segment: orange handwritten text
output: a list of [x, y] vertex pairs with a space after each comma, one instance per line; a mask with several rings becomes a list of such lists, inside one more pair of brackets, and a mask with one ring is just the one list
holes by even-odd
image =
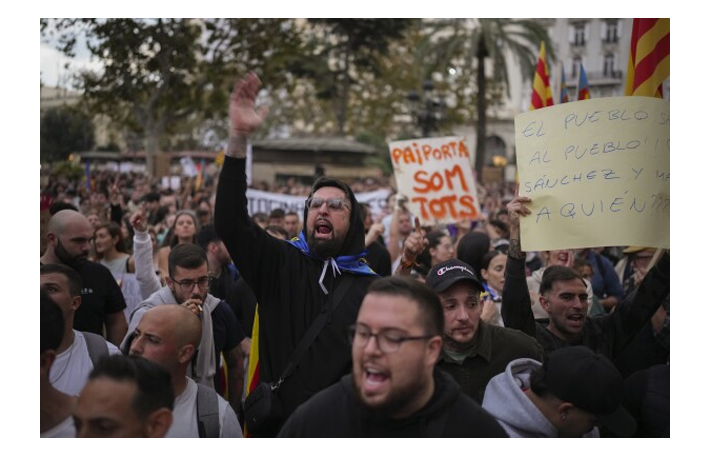
[[419, 146], [415, 141], [411, 147], [399, 148], [394, 148], [391, 152], [392, 161], [395, 166], [401, 164], [417, 164], [421, 165], [431, 161], [435, 161], [448, 160], [457, 157], [468, 157], [469, 153], [468, 149], [462, 141], [457, 142], [453, 141], [436, 148], [426, 144]]

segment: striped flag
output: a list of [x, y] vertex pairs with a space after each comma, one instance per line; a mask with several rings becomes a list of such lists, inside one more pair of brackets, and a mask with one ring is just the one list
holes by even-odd
[[588, 81], [585, 70], [581, 60], [580, 65], [580, 70], [577, 90], [578, 94], [578, 100], [586, 100], [591, 98]]
[[[247, 380], [245, 392], [246, 396], [255, 389], [259, 382], [259, 323], [258, 306], [256, 305], [254, 316], [253, 327], [251, 338], [251, 347], [247, 367]], [[251, 436], [247, 429], [247, 426], [244, 426], [244, 436], [247, 437], [252, 437]]]
[[545, 53], [545, 42], [541, 42], [540, 52], [533, 83], [533, 89], [530, 107], [529, 110], [533, 110], [548, 106], [552, 106], [554, 104], [551, 90], [549, 82], [549, 77]]
[[561, 75], [561, 85], [560, 104], [569, 102], [569, 98], [568, 91], [566, 84], [566, 77], [564, 67], [561, 67], [562, 74]]
[[651, 18], [639, 19], [635, 18], [633, 22], [633, 28], [631, 42], [631, 48], [625, 90], [625, 95], [662, 97], [662, 84], [670, 75], [670, 18]]

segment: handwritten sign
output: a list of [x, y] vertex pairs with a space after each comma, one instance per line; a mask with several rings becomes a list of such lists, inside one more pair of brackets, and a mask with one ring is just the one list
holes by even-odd
[[426, 225], [453, 223], [463, 219], [475, 220], [479, 215], [479, 203], [477, 199], [475, 182], [469, 162], [470, 151], [461, 137], [445, 137], [414, 140], [395, 141], [390, 143], [390, 153], [398, 190], [409, 198], [408, 207], [411, 213], [419, 217], [422, 223]]
[[521, 221], [522, 245], [523, 250], [541, 250], [626, 245], [669, 248], [670, 223], [670, 102], [648, 97], [618, 97], [573, 102], [541, 109], [519, 115], [515, 119], [517, 163], [520, 185], [519, 194], [532, 198], [531, 215]]

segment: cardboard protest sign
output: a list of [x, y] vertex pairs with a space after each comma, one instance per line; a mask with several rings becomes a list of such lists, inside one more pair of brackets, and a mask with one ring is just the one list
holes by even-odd
[[397, 141], [390, 143], [390, 155], [399, 192], [409, 198], [408, 207], [411, 213], [419, 217], [422, 224], [427, 225], [452, 223], [465, 219], [476, 220], [479, 215], [479, 203], [477, 199], [475, 182], [469, 162], [469, 150], [462, 137], [443, 137], [437, 138]]
[[519, 115], [515, 119], [517, 163], [520, 186], [519, 194], [531, 198], [531, 215], [521, 220], [521, 242], [523, 250], [539, 250], [628, 245], [669, 248], [670, 184], [670, 101], [648, 97], [616, 97], [573, 102], [545, 108]]

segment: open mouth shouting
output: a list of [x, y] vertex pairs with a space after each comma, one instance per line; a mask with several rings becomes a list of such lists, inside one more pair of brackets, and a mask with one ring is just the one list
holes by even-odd
[[584, 323], [585, 315], [580, 313], [574, 313], [576, 314], [571, 314], [566, 317], [568, 325], [572, 327], [578, 328], [582, 327]]
[[323, 219], [318, 219], [315, 223], [314, 230], [313, 234], [315, 238], [320, 239], [327, 239], [332, 237], [333, 231], [333, 227], [331, 223], [327, 220]]
[[363, 392], [366, 397], [375, 396], [384, 393], [387, 389], [387, 385], [389, 378], [389, 373], [386, 369], [371, 365], [365, 365], [362, 369], [362, 388]]

